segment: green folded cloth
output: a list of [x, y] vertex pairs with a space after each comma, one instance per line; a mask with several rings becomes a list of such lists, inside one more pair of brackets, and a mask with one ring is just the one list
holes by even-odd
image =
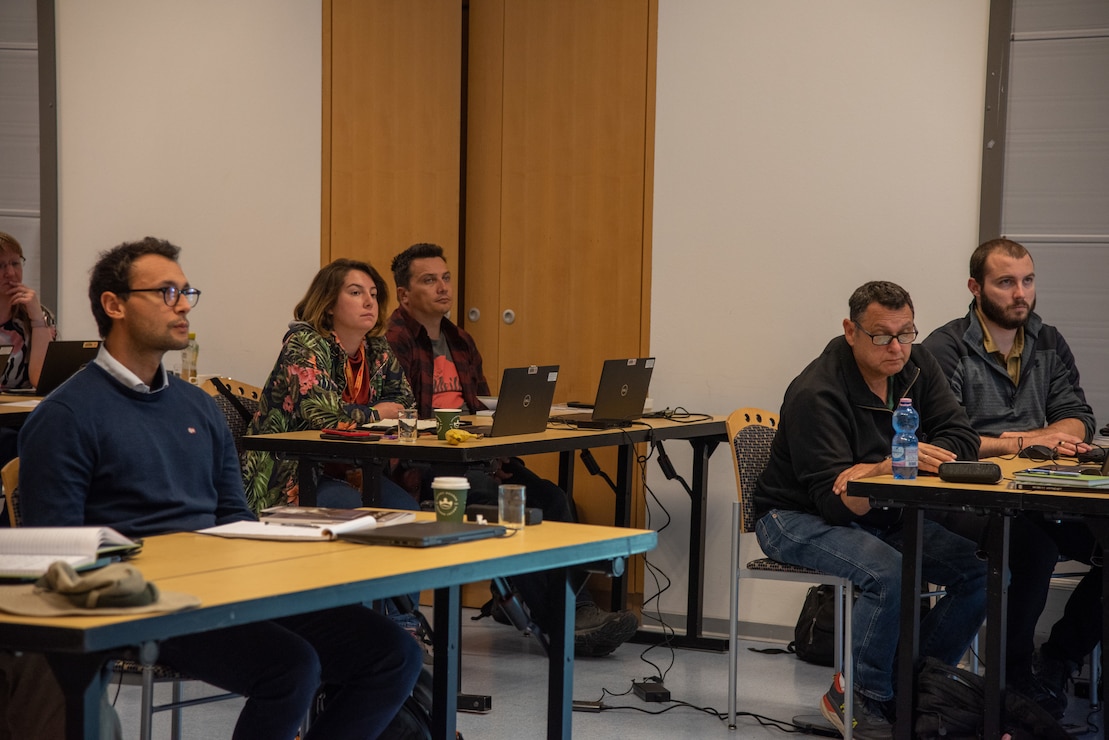
[[153, 583], [146, 582], [140, 571], [131, 565], [122, 563], [111, 564], [103, 568], [78, 574], [67, 562], [58, 561], [51, 564], [45, 575], [36, 582], [36, 588], [62, 595], [76, 607], [85, 609], [139, 607], [156, 603], [159, 597], [159, 591]]

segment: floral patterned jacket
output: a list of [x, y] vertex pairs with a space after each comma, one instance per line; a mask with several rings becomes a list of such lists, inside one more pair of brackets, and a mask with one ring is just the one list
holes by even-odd
[[[259, 410], [251, 424], [250, 433], [275, 433], [315, 429], [352, 427], [370, 421], [370, 406], [383, 401], [396, 402], [408, 407], [414, 404], [413, 392], [395, 355], [384, 336], [367, 339], [366, 355], [370, 370], [369, 404], [365, 406], [344, 403], [342, 397], [346, 384], [346, 354], [333, 336], [324, 336], [304, 322], [291, 322], [275, 365], [263, 389]], [[249, 450], [244, 457], [243, 474], [248, 504], [257, 513], [270, 506], [296, 504], [298, 500], [297, 465], [295, 460], [279, 460], [269, 453]]]

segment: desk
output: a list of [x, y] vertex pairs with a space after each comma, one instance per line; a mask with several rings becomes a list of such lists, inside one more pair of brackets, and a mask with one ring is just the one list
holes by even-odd
[[41, 397], [0, 393], [0, 427], [20, 427], [37, 404]]
[[[1060, 492], [1013, 490], [1007, 488], [1012, 472], [1033, 465], [1032, 461], [994, 459], [1002, 468], [1004, 478], [1000, 484], [952, 484], [933, 476], [922, 476], [913, 481], [895, 480], [891, 475], [859, 480], [848, 483], [848, 495], [869, 497], [873, 506], [905, 508], [901, 609], [901, 647], [897, 671], [897, 714], [899, 718], [913, 717], [916, 688], [914, 665], [919, 649], [919, 631], [918, 588], [921, 581], [922, 529], [924, 509], [949, 509], [987, 512], [991, 519], [987, 544], [988, 563], [987, 584], [987, 622], [984, 737], [1000, 737], [1001, 716], [1004, 705], [1006, 620], [1008, 587], [1005, 575], [1008, 567], [1010, 519], [1021, 511], [1036, 511], [1048, 514], [1088, 516], [1096, 519], [1090, 525], [1104, 550], [1109, 543], [1109, 526], [1102, 524], [1109, 515], [1109, 492]], [[904, 740], [912, 737], [912, 722], [898, 721], [894, 737]], [[1109, 599], [1103, 598], [1103, 625], [1109, 626]], [[1104, 571], [1103, 593], [1109, 594], [1109, 568]], [[1103, 650], [1103, 675], [1109, 660]]]
[[[230, 539], [185, 533], [146, 538], [144, 551], [133, 561], [147, 579], [168, 590], [192, 593], [202, 600], [201, 608], [171, 614], [128, 616], [29, 618], [0, 613], [0, 648], [47, 652], [67, 683], [68, 738], [97, 738], [97, 713], [103, 685], [99, 667], [120, 649], [212, 629], [384, 598], [416, 590], [435, 589], [434, 622], [434, 737], [454, 737], [457, 706], [457, 654], [460, 632], [460, 587], [463, 583], [553, 567], [566, 572], [567, 566], [629, 557], [655, 548], [657, 536], [653, 531], [546, 522], [512, 537], [427, 549], [394, 548], [335, 542], [270, 542]], [[548, 737], [571, 737], [573, 653], [573, 602], [568, 581], [560, 596], [560, 629], [551, 634], [548, 697]]]
[[[415, 444], [386, 440], [376, 442], [323, 440], [318, 431], [311, 431], [249, 436], [243, 438], [244, 448], [268, 451], [279, 456], [296, 456], [302, 461], [343, 460], [358, 463], [379, 463], [391, 459], [460, 464], [487, 461], [498, 458], [556, 452], [560, 455], [559, 486], [572, 495], [575, 451], [588, 448], [618, 446], [617, 492], [614, 523], [618, 527], [630, 527], [633, 471], [635, 460], [633, 444], [657, 440], [687, 440], [693, 448], [686, 632], [668, 639], [673, 646], [722, 651], [727, 651], [727, 640], [703, 637], [704, 563], [708, 483], [707, 476], [708, 460], [718, 444], [726, 441], [725, 417], [713, 417], [705, 421], [684, 423], [662, 419], [644, 419], [627, 428], [607, 430], [580, 430], [554, 425], [543, 433], [479, 439], [460, 445], [452, 445], [424, 435]], [[612, 609], [625, 609], [627, 590], [623, 575], [614, 579]], [[661, 633], [639, 631], [636, 641], [657, 642], [666, 639]], [[302, 497], [301, 505], [310, 505], [315, 502]], [[488, 423], [488, 417], [473, 417], [478, 420]]]

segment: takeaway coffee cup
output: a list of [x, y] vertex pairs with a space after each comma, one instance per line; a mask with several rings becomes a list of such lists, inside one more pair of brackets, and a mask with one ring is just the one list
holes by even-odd
[[434, 479], [432, 483], [436, 516], [437, 521], [463, 522], [469, 486], [469, 481], [464, 477], [445, 477], [441, 476]]
[[461, 409], [435, 409], [436, 427], [438, 440], [444, 440], [446, 437], [446, 432], [451, 429], [458, 429], [460, 423]]

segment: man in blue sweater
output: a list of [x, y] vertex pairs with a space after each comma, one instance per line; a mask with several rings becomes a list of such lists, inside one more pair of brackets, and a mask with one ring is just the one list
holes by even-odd
[[[1011, 455], [1036, 444], [1063, 456], [1087, 452], [1096, 422], [1082, 389], [1074, 356], [1062, 335], [1036, 315], [1035, 265], [1024, 245], [1002, 238], [984, 242], [970, 257], [968, 286], [974, 298], [967, 314], [933, 331], [923, 343], [936, 357], [976, 431], [981, 435], [980, 457]], [[1068, 684], [1083, 659], [1100, 640], [1101, 567], [1092, 567], [1073, 591], [1062, 618], [1053, 626], [1049, 640], [1042, 646], [1039, 676], [1033, 673], [1034, 638], [1037, 622], [1048, 597], [1051, 576], [1061, 555], [1089, 564], [1095, 560], [1095, 538], [1082, 521], [1061, 521], [1028, 512], [1012, 521], [1006, 673], [1008, 685], [1033, 699], [1058, 718], [1065, 714]], [[986, 518], [965, 513], [938, 512], [929, 516], [971, 540], [983, 537]]]
[[[222, 523], [254, 518], [245, 501], [237, 456], [227, 424], [213, 401], [200, 389], [166, 373], [161, 361], [164, 352], [184, 349], [188, 341], [189, 315], [201, 292], [190, 286], [177, 261], [179, 249], [167, 242], [148, 237], [140, 242], [123, 244], [101, 255], [91, 274], [89, 298], [104, 343], [96, 360], [45, 399], [28, 419], [20, 434], [20, 488], [26, 524], [35, 526], [106, 525], [134, 537], [200, 529]], [[305, 738], [373, 738], [383, 731], [413, 688], [423, 660], [413, 639], [391, 620], [359, 604], [164, 640], [157, 661], [188, 675], [247, 697], [233, 738], [294, 738], [321, 681], [340, 686]]]

